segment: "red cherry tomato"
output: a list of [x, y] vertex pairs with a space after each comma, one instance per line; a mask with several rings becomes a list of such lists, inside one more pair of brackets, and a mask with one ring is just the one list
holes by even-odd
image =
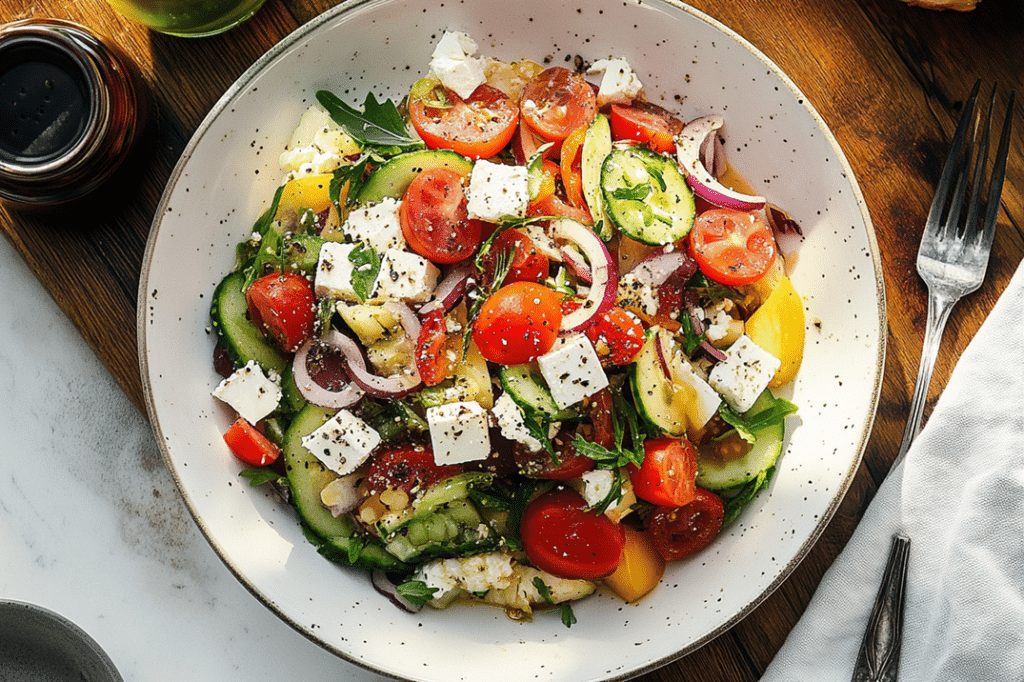
[[565, 579], [599, 579], [611, 574], [618, 565], [623, 553], [625, 538], [623, 527], [602, 514], [587, 511], [587, 503], [575, 490], [559, 488], [540, 495], [527, 506], [520, 525], [520, 533], [526, 553], [532, 563], [538, 568]]
[[466, 471], [463, 465], [437, 465], [434, 460], [432, 449], [429, 445], [402, 444], [383, 448], [371, 457], [365, 485], [370, 493], [377, 493], [387, 489], [400, 489], [409, 492], [416, 488], [427, 488], [444, 479]]
[[493, 157], [507, 145], [516, 131], [519, 115], [518, 108], [502, 91], [485, 84], [480, 86], [465, 100], [435, 81], [420, 81], [426, 86], [414, 87], [410, 97], [409, 110], [411, 122], [430, 149], [449, 149], [468, 157], [476, 159]]
[[647, 144], [656, 153], [675, 153], [674, 136], [680, 132], [684, 126], [683, 122], [666, 109], [651, 103], [637, 101], [629, 105], [612, 104], [610, 115], [610, 122], [613, 138], [617, 140], [633, 140]]
[[648, 439], [644, 444], [645, 456], [641, 466], [630, 465], [630, 477], [636, 495], [644, 500], [663, 507], [680, 507], [694, 500], [696, 493], [696, 482], [697, 469], [696, 450], [687, 439], [666, 438]]
[[668, 561], [683, 558], [703, 549], [715, 539], [720, 532], [724, 515], [724, 507], [720, 498], [715, 494], [698, 487], [695, 499], [687, 505], [680, 507], [658, 507], [647, 519], [646, 531], [659, 553]]
[[525, 86], [520, 103], [521, 116], [531, 130], [547, 141], [558, 142], [564, 140], [572, 131], [593, 121], [597, 113], [596, 96], [592, 87], [582, 76], [562, 67], [552, 67], [540, 73]]
[[472, 336], [485, 360], [505, 365], [516, 365], [532, 361], [552, 348], [557, 337], [561, 323], [560, 294], [539, 284], [528, 282], [515, 282], [501, 288], [485, 301], [473, 326]]
[[254, 466], [265, 466], [275, 461], [280, 453], [280, 448], [243, 418], [239, 417], [228, 429], [222, 437], [234, 455], [243, 461]]
[[730, 209], [713, 209], [705, 212], [698, 216], [689, 235], [690, 251], [704, 273], [717, 282], [731, 286], [749, 284], [761, 278], [769, 269], [776, 257], [776, 244], [771, 229], [759, 214], [743, 212]]
[[548, 258], [539, 252], [533, 239], [526, 234], [516, 229], [505, 229], [494, 238], [487, 253], [483, 258], [485, 280], [488, 284], [493, 277], [499, 255], [512, 253], [512, 259], [503, 284], [508, 284], [519, 281], [540, 282], [548, 275], [549, 263]]
[[292, 273], [268, 275], [256, 280], [245, 293], [249, 315], [255, 324], [276, 341], [285, 352], [295, 352], [312, 333], [316, 315], [316, 306], [313, 285], [303, 276]]
[[593, 324], [585, 330], [585, 334], [597, 350], [599, 357], [611, 364], [624, 365], [633, 361], [642, 348], [644, 341], [644, 329], [637, 317], [618, 306], [613, 306], [599, 315]]
[[518, 471], [527, 477], [548, 480], [567, 480], [578, 477], [584, 473], [593, 469], [595, 465], [594, 461], [587, 457], [577, 453], [571, 444], [574, 434], [570, 431], [563, 437], [563, 441], [555, 443], [556, 449], [557, 463], [546, 450], [542, 449], [535, 452], [531, 451], [525, 446], [517, 443], [514, 447], [513, 454]]
[[457, 358], [453, 360], [446, 351], [449, 345], [449, 337], [444, 312], [441, 308], [437, 308], [422, 316], [415, 357], [416, 366], [422, 380], [427, 386], [433, 386], [453, 375]]
[[587, 225], [593, 224], [593, 219], [587, 207], [583, 206], [577, 207], [568, 203], [556, 194], [552, 193], [545, 198], [531, 203], [528, 208], [527, 215], [537, 217], [566, 217]]
[[582, 155], [583, 145], [588, 126], [584, 125], [571, 132], [562, 145], [560, 163], [561, 175], [567, 198], [569, 204], [575, 207], [582, 207], [586, 206], [583, 194], [582, 177]]
[[435, 263], [447, 264], [463, 260], [473, 254], [481, 244], [482, 228], [480, 221], [468, 218], [467, 201], [463, 188], [464, 177], [449, 169], [437, 168], [425, 171], [416, 177], [409, 186], [400, 205], [399, 216], [403, 234], [412, 250]]

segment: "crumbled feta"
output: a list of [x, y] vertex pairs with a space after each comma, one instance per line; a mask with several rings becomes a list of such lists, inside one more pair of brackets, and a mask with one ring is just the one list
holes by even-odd
[[477, 87], [486, 81], [485, 68], [486, 60], [474, 57], [478, 46], [466, 33], [446, 31], [434, 49], [429, 66], [432, 73], [444, 86], [464, 99], [469, 98]]
[[470, 217], [490, 222], [497, 222], [504, 218], [520, 218], [525, 216], [529, 200], [528, 173], [525, 166], [514, 166], [481, 160], [475, 163], [470, 175], [470, 179], [467, 191], [467, 210]]
[[339, 124], [335, 122], [325, 110], [316, 105], [311, 105], [304, 113], [285, 151], [280, 155], [279, 165], [286, 174], [286, 179], [301, 175], [320, 174], [330, 172], [344, 163], [346, 156], [358, 151], [358, 146]]
[[415, 302], [423, 302], [428, 301], [436, 287], [440, 271], [429, 260], [417, 254], [400, 249], [390, 248], [384, 252], [379, 273], [371, 295], [371, 300], [401, 300]]
[[589, 340], [583, 334], [573, 334], [557, 339], [551, 350], [537, 359], [540, 370], [557, 405], [562, 408], [572, 405], [608, 386], [608, 378], [602, 368], [597, 354]]
[[428, 408], [426, 412], [435, 463], [439, 465], [458, 464], [486, 459], [490, 453], [487, 413], [477, 401], [466, 401], [452, 403]]
[[603, 74], [597, 96], [597, 104], [599, 108], [611, 103], [628, 104], [639, 94], [643, 87], [640, 81], [626, 60], [618, 58], [611, 58], [595, 61], [587, 72], [591, 75]]
[[462, 593], [481, 594], [493, 589], [501, 590], [510, 586], [515, 577], [512, 556], [499, 552], [490, 552], [463, 558], [438, 559], [423, 564], [418, 570], [414, 578], [423, 581], [427, 588], [438, 589], [430, 603], [434, 607], [443, 608]]
[[326, 242], [321, 246], [314, 282], [315, 293], [317, 297], [329, 296], [343, 301], [358, 302], [360, 299], [353, 286], [352, 275], [356, 265], [350, 260], [350, 256], [357, 245], [334, 242]]
[[598, 505], [609, 495], [615, 482], [615, 475], [611, 470], [597, 469], [590, 471], [586, 472], [581, 475], [582, 485], [581, 495], [591, 507]]
[[491, 412], [495, 418], [502, 434], [508, 440], [520, 443], [525, 446], [532, 452], [539, 452], [543, 446], [541, 442], [532, 436], [525, 424], [522, 410], [510, 395], [503, 392], [495, 402]]
[[617, 290], [617, 304], [626, 309], [640, 310], [650, 316], [657, 315], [659, 303], [655, 287], [648, 283], [643, 282], [633, 273], [627, 273], [620, 277]]
[[382, 440], [378, 432], [347, 410], [342, 409], [321, 426], [302, 439], [302, 445], [328, 468], [342, 476], [352, 473], [365, 461], [370, 453]]
[[279, 376], [273, 373], [268, 377], [253, 359], [222, 381], [213, 391], [213, 395], [230, 406], [250, 424], [254, 424], [274, 411], [280, 401], [282, 394]]
[[746, 412], [766, 388], [781, 365], [781, 361], [757, 345], [746, 335], [742, 335], [726, 352], [727, 359], [715, 365], [709, 376], [709, 384], [716, 389], [733, 409], [741, 413]]
[[361, 241], [380, 253], [390, 248], [403, 249], [406, 245], [399, 218], [400, 201], [388, 196], [379, 203], [354, 209], [350, 212], [341, 230], [354, 241]]

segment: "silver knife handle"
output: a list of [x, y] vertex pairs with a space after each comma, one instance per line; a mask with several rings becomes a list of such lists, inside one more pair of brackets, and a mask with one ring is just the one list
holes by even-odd
[[910, 544], [909, 537], [897, 533], [893, 538], [887, 564], [863, 639], [851, 682], [896, 682], [898, 673], [902, 635], [905, 591]]

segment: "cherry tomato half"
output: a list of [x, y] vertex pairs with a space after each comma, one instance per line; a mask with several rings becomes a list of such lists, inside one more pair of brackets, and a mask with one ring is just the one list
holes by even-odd
[[680, 507], [693, 501], [696, 495], [697, 460], [695, 447], [686, 439], [669, 438], [647, 439], [644, 445], [645, 455], [641, 466], [630, 465], [630, 476], [635, 494], [642, 499], [662, 507]]
[[512, 253], [512, 259], [506, 276], [502, 283], [507, 284], [519, 281], [541, 282], [548, 275], [549, 263], [548, 258], [539, 252], [533, 239], [528, 235], [516, 229], [505, 229], [494, 238], [487, 253], [483, 258], [485, 283], [490, 283], [493, 277], [499, 255]]
[[493, 157], [507, 145], [516, 131], [519, 115], [518, 107], [501, 91], [486, 84], [481, 85], [465, 100], [436, 81], [419, 81], [410, 95], [409, 111], [411, 122], [430, 149], [449, 149], [468, 157], [476, 159]]
[[312, 333], [316, 315], [315, 297], [312, 283], [303, 276], [292, 273], [268, 275], [256, 280], [245, 293], [249, 315], [253, 322], [275, 341], [285, 352], [295, 352]]
[[[456, 344], [452, 344], [448, 332], [443, 309], [437, 308], [422, 316], [415, 356], [415, 364], [422, 380], [426, 386], [434, 386], [454, 374], [457, 361], [461, 359], [461, 336]], [[449, 348], [456, 351], [453, 358], [448, 352]], [[459, 349], [450, 348], [454, 345]]]
[[530, 282], [516, 282], [502, 287], [485, 301], [473, 326], [473, 339], [486, 360], [505, 365], [516, 365], [532, 361], [552, 348], [557, 337], [561, 323], [560, 294], [539, 284]]
[[412, 250], [435, 263], [453, 263], [469, 257], [477, 250], [482, 240], [482, 226], [479, 220], [469, 219], [462, 175], [446, 168], [435, 168], [423, 172], [414, 179], [407, 189], [399, 209], [399, 217], [403, 234]]
[[596, 96], [592, 87], [582, 76], [562, 67], [552, 67], [540, 73], [525, 86], [520, 103], [521, 116], [530, 128], [546, 141], [559, 142], [565, 139], [572, 131], [593, 121], [597, 113]]
[[720, 532], [724, 515], [724, 506], [719, 496], [698, 487], [695, 499], [687, 505], [680, 507], [658, 507], [647, 519], [646, 531], [660, 554], [668, 561], [683, 558], [703, 549], [715, 539]]
[[759, 214], [727, 209], [712, 209], [698, 216], [689, 235], [690, 251], [704, 273], [717, 282], [731, 286], [749, 284], [761, 278], [769, 269], [776, 257], [776, 244], [771, 229]]
[[429, 445], [403, 444], [383, 448], [374, 454], [370, 461], [366, 482], [367, 489], [372, 493], [380, 492], [387, 489], [399, 489], [409, 492], [418, 487], [426, 488], [446, 478], [464, 472], [466, 467], [459, 465], [437, 465], [434, 460], [432, 449]]
[[610, 122], [613, 138], [617, 140], [633, 140], [647, 144], [656, 153], [675, 153], [674, 136], [680, 132], [684, 126], [683, 122], [666, 109], [651, 103], [637, 101], [629, 105], [612, 104], [610, 115]]
[[634, 360], [642, 348], [644, 341], [644, 328], [637, 317], [618, 306], [613, 306], [599, 315], [593, 324], [585, 330], [585, 334], [594, 346], [602, 360], [615, 365], [626, 365]]
[[535, 566], [556, 576], [567, 579], [599, 579], [612, 573], [618, 565], [622, 556], [625, 542], [623, 527], [602, 514], [587, 511], [587, 502], [576, 492], [567, 488], [557, 488], [534, 499], [526, 508], [520, 526], [520, 533], [527, 556]]
[[228, 429], [222, 437], [234, 455], [243, 461], [254, 466], [265, 466], [275, 461], [280, 453], [280, 448], [243, 418], [239, 417]]

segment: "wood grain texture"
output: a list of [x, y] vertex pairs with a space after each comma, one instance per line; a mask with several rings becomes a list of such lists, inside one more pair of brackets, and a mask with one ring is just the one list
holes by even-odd
[[[888, 469], [898, 447], [917, 370], [926, 313], [925, 290], [914, 269], [917, 246], [952, 131], [964, 99], [976, 78], [983, 78], [986, 91], [998, 81], [997, 101], [1005, 106], [1010, 87], [1024, 86], [1024, 5], [1017, 0], [985, 0], [972, 12], [935, 12], [894, 0], [790, 0], [781, 3], [756, 0], [692, 0], [691, 4], [738, 32], [779, 65], [803, 92], [830, 127], [848, 157], [866, 199], [881, 250], [887, 288], [888, 348], [879, 410], [861, 468], [847, 496], [814, 548], [786, 581], [743, 621], [698, 651], [640, 678], [648, 682], [757, 681], [805, 608], [823, 574], [842, 550]], [[140, 410], [144, 404], [137, 357], [135, 327], [138, 281], [146, 239], [163, 186], [194, 130], [228, 86], [272, 45], [337, 2], [333, 0], [270, 0], [245, 26], [213, 39], [185, 40], [153, 34], [124, 19], [99, 0], [0, 0], [0, 23], [33, 16], [61, 17], [82, 23], [118, 42], [140, 65], [157, 101], [157, 126], [135, 179], [120, 186], [103, 209], [44, 218], [0, 208], [3, 231]], [[1019, 103], [996, 241], [985, 286], [959, 303], [948, 325], [929, 394], [929, 407], [941, 392], [956, 361], [996, 301], [1024, 254], [1024, 117]]]

